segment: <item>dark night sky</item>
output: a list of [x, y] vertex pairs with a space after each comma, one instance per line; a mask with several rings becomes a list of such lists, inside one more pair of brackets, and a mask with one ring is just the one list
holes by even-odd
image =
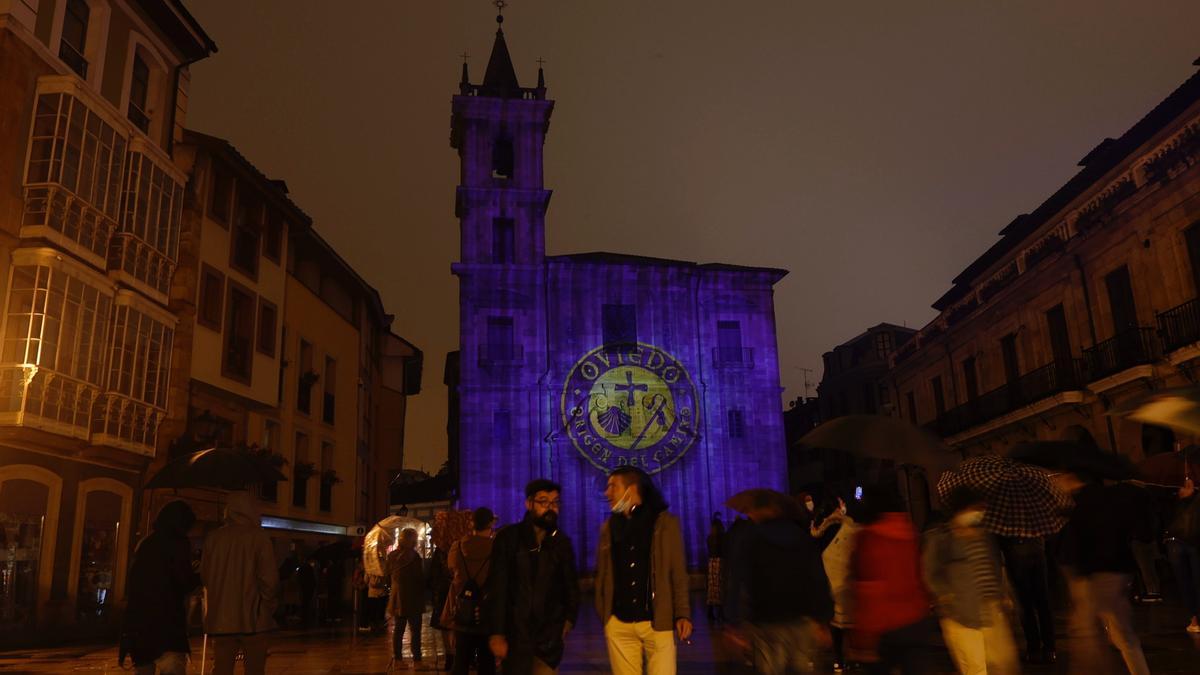
[[[820, 379], [820, 354], [881, 320], [920, 326], [934, 316], [929, 306], [1015, 215], [1032, 209], [1076, 171], [1075, 163], [1105, 136], [1119, 135], [1195, 70], [1200, 3], [1190, 0], [1069, 0], [992, 3], [958, 1], [821, 3], [778, 0], [736, 3], [699, 0], [611, 1], [513, 0], [506, 12], [506, 36], [523, 85], [534, 84], [537, 57], [545, 57], [548, 96], [557, 101], [546, 149], [546, 184], [555, 191], [547, 221], [548, 253], [602, 250], [675, 258], [788, 268], [792, 273], [777, 286], [776, 303], [784, 399], [803, 394], [804, 366]], [[187, 4], [217, 43], [221, 52], [194, 66], [188, 125], [229, 139], [266, 174], [287, 180], [294, 200], [314, 218], [317, 228], [382, 294], [397, 331], [427, 354], [423, 390], [410, 407], [406, 465], [436, 470], [444, 458], [446, 393], [441, 381], [444, 354], [457, 347], [457, 284], [448, 267], [458, 257], [458, 228], [452, 211], [458, 159], [448, 144], [449, 112], [464, 49], [471, 54], [472, 81], [479, 81], [493, 40], [495, 11], [486, 0], [343, 0], [188, 0]]]

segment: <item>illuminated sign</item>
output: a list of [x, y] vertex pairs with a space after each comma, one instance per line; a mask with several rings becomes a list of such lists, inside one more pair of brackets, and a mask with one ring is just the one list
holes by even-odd
[[560, 407], [564, 427], [576, 449], [596, 468], [608, 471], [620, 466], [631, 465], [653, 474], [677, 462], [696, 441], [699, 417], [695, 387], [688, 372], [675, 357], [656, 347], [640, 343], [630, 348], [600, 347], [589, 352], [574, 365], [565, 382]]

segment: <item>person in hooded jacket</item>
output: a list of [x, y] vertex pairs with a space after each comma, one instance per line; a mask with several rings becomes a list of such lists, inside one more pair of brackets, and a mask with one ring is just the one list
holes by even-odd
[[186, 598], [200, 586], [200, 576], [193, 570], [191, 549], [187, 534], [195, 521], [195, 516], [186, 502], [177, 499], [165, 505], [154, 520], [153, 531], [137, 548], [130, 574], [127, 609], [124, 617], [123, 646], [131, 651], [135, 674], [141, 675], [182, 675], [186, 674], [190, 649], [187, 632]]
[[207, 595], [206, 632], [214, 638], [214, 675], [231, 675], [238, 650], [244, 654], [244, 670], [247, 675], [264, 675], [268, 649], [266, 633], [276, 627], [273, 616], [277, 600], [278, 576], [272, 543], [263, 528], [253, 499], [247, 491], [230, 493], [227, 504], [225, 524], [209, 534], [204, 544], [200, 573]]
[[780, 504], [764, 492], [755, 502], [748, 515], [753, 525], [738, 550], [730, 552], [738, 560], [734, 566], [738, 577], [734, 582], [734, 593], [745, 601], [737, 607], [741, 616], [731, 617], [747, 624], [755, 672], [771, 675], [788, 672], [789, 667], [800, 672], [811, 672], [821, 627], [833, 614], [833, 602], [818, 543], [810, 534], [807, 526], [786, 515]]
[[483, 590], [486, 586], [490, 571], [493, 545], [493, 527], [497, 517], [487, 507], [479, 507], [472, 514], [473, 531], [451, 545], [448, 554], [448, 566], [452, 576], [447, 598], [441, 614], [440, 624], [454, 631], [454, 658], [451, 670], [454, 675], [467, 675], [473, 662], [477, 662], [477, 672], [481, 675], [490, 675], [495, 672], [495, 664], [487, 645], [487, 638], [482, 613]]
[[930, 600], [922, 580], [918, 534], [900, 496], [893, 487], [872, 486], [864, 489], [859, 529], [851, 565], [855, 622], [850, 634], [852, 645], [877, 659], [871, 665], [871, 672], [890, 673], [894, 667], [907, 675], [924, 672], [916, 656], [930, 616]]
[[421, 640], [422, 618], [425, 608], [426, 577], [421, 556], [416, 550], [418, 534], [414, 528], [406, 528], [400, 532], [399, 547], [388, 555], [385, 568], [391, 580], [391, 589], [386, 609], [387, 615], [393, 617], [393, 658], [398, 664], [402, 658], [402, 642], [406, 626], [410, 633], [410, 649], [415, 669], [423, 669]]

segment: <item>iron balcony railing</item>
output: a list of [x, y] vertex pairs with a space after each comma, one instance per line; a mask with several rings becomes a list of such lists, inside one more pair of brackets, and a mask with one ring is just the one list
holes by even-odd
[[1079, 358], [1067, 361], [1053, 362], [1029, 372], [1014, 381], [987, 392], [941, 414], [927, 427], [944, 437], [952, 436], [1023, 407], [1060, 393], [1079, 389], [1083, 383], [1083, 363]]
[[1157, 315], [1158, 332], [1165, 352], [1169, 352], [1200, 341], [1200, 299], [1194, 299]]
[[749, 368], [753, 366], [753, 351], [751, 348], [731, 347], [722, 347], [718, 346], [713, 348], [713, 360], [717, 367]]
[[1154, 328], [1137, 327], [1122, 331], [1109, 339], [1099, 343], [1083, 352], [1086, 368], [1088, 382], [1093, 382], [1115, 374], [1133, 367], [1152, 363], [1157, 355], [1158, 347]]
[[524, 362], [524, 352], [523, 345], [506, 343], [480, 343], [479, 348], [479, 358], [478, 362], [480, 367], [486, 367], [494, 365], [519, 365]]

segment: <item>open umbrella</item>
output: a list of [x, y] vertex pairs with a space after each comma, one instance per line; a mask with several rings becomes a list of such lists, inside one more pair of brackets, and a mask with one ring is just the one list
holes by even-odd
[[795, 445], [813, 448], [823, 448], [843, 451], [859, 457], [890, 460], [898, 464], [910, 464], [924, 467], [934, 481], [941, 472], [954, 466], [959, 458], [936, 436], [899, 418], [880, 415], [846, 415], [825, 422], [799, 439]]
[[785, 518], [798, 518], [801, 514], [800, 507], [796, 500], [789, 496], [774, 490], [763, 488], [756, 488], [741, 491], [732, 496], [724, 504], [734, 510], [747, 515], [757, 508], [764, 508], [777, 507]]
[[1066, 512], [1071, 504], [1070, 500], [1056, 488], [1043, 471], [1000, 456], [987, 455], [967, 459], [959, 467], [943, 474], [937, 485], [938, 494], [944, 499], [958, 487], [970, 487], [982, 493], [988, 502], [982, 527], [991, 533], [1002, 536], [1033, 538], [1045, 536], [1059, 531], [1066, 524]]
[[1179, 451], [1160, 453], [1151, 456], [1137, 464], [1137, 468], [1141, 477], [1146, 483], [1151, 484], [1174, 487], [1182, 487], [1188, 478], [1200, 483], [1200, 446], [1191, 445]]
[[1194, 434], [1200, 433], [1200, 387], [1188, 386], [1163, 389], [1149, 392], [1131, 399], [1111, 409], [1107, 414], [1115, 416], [1122, 416], [1139, 422], [1168, 427], [1176, 430]]
[[399, 531], [409, 527], [418, 528], [424, 524], [420, 520], [405, 516], [394, 515], [383, 518], [364, 536], [362, 554], [365, 571], [374, 576], [385, 576], [384, 563], [388, 554], [395, 544]]
[[1127, 480], [1135, 477], [1139, 474], [1132, 462], [1124, 456], [1102, 450], [1096, 447], [1069, 441], [1035, 441], [1016, 445], [1008, 452], [1008, 457], [1022, 463], [1028, 464], [1051, 470], [1086, 474], [1099, 478], [1111, 480]]
[[248, 450], [233, 448], [210, 448], [188, 454], [171, 461], [150, 479], [144, 487], [148, 489], [161, 488], [209, 488], [231, 490], [242, 490], [248, 486], [264, 482], [287, 481], [286, 477], [268, 460]]

